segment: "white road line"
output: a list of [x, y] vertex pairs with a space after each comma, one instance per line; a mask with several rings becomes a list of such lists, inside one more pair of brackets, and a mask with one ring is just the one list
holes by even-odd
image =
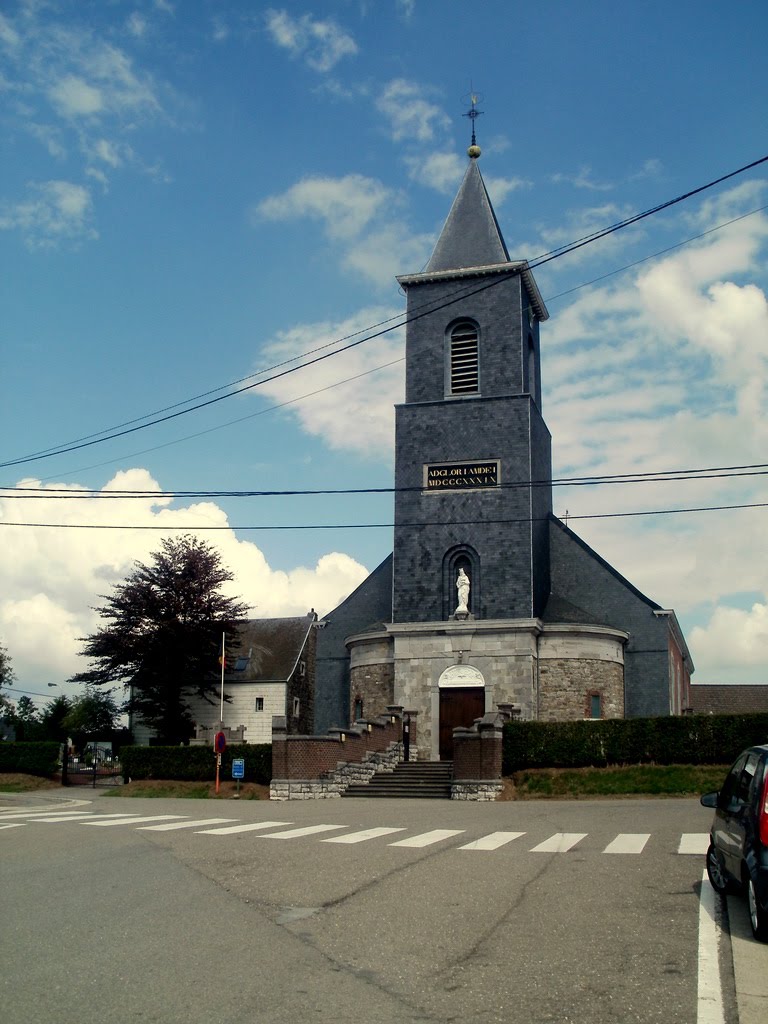
[[482, 850], [484, 851], [495, 850], [526, 834], [526, 832], [498, 831], [460, 847], [457, 849], [464, 850]]
[[710, 883], [705, 870], [702, 879], [699, 913], [697, 1020], [697, 1024], [724, 1024], [724, 1015], [719, 960], [719, 944], [722, 931], [721, 919], [722, 915], [721, 903]]
[[17, 822], [19, 823], [1, 824], [0, 826], [0, 830], [5, 829], [9, 829], [19, 827], [23, 827], [24, 822]]
[[391, 846], [397, 847], [420, 848], [428, 846], [456, 835], [462, 834], [465, 830], [458, 830], [436, 829], [413, 837], [389, 844]]
[[650, 838], [650, 834], [620, 834], [602, 851], [607, 854], [641, 854]]
[[104, 821], [84, 821], [79, 823], [83, 825], [92, 825], [96, 827], [105, 827], [135, 824], [152, 821], [159, 821], [171, 819], [178, 819], [186, 816], [167, 814], [165, 815], [160, 815], [137, 817], [128, 817], [124, 816], [116, 820]]
[[293, 829], [285, 832], [279, 832], [264, 836], [258, 838], [267, 838], [285, 840], [346, 828], [346, 825], [321, 824], [317, 825]]
[[201, 831], [195, 834], [212, 835], [229, 835], [267, 829], [274, 827], [280, 827], [292, 824], [292, 822], [284, 821], [269, 821], [267, 822], [262, 822], [208, 829]]
[[683, 833], [680, 842], [677, 853], [680, 854], [705, 855], [707, 851], [709, 843], [709, 837], [708, 833], [698, 834]]
[[372, 839], [391, 834], [404, 831], [404, 828], [378, 827], [344, 835], [321, 840], [321, 842], [327, 843], [344, 844], [354, 844], [363, 842]]
[[65, 815], [59, 815], [47, 817], [38, 817], [30, 819], [28, 823], [59, 823], [71, 821], [81, 821], [85, 820], [98, 821], [109, 818], [118, 818], [123, 819], [127, 817], [124, 812], [109, 814], [98, 815], [93, 812], [77, 813]]
[[213, 818], [211, 819], [202, 819], [178, 822], [174, 822], [157, 825], [146, 826], [142, 826], [137, 830], [142, 831], [167, 831], [188, 828], [197, 826], [212, 825], [228, 822], [236, 821], [239, 819], [223, 818]]
[[586, 837], [587, 833], [556, 833], [548, 839], [531, 849], [531, 852], [540, 852], [544, 853], [549, 852], [560, 853], [568, 851]]
[[45, 810], [20, 811], [4, 814], [0, 818], [3, 821], [13, 819], [23, 818], [32, 820], [32, 818], [54, 815], [61, 817], [73, 816], [82, 812], [78, 810], [63, 811], [57, 811], [51, 807]]

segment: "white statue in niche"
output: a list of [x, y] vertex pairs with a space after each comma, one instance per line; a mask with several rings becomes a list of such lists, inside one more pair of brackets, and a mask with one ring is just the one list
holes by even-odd
[[470, 580], [464, 569], [460, 567], [457, 578], [456, 583], [458, 598], [458, 604], [455, 614], [460, 614], [465, 615], [469, 613], [468, 605], [470, 588]]

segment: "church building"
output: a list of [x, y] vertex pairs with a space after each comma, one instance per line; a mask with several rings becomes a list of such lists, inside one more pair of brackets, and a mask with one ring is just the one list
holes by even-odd
[[318, 624], [315, 731], [383, 713], [394, 704], [417, 716], [419, 757], [432, 760], [451, 758], [452, 731], [501, 706], [520, 718], [552, 721], [678, 714], [688, 709], [692, 661], [674, 613], [646, 597], [552, 513], [551, 437], [543, 417], [539, 329], [549, 316], [527, 261], [510, 259], [478, 165], [480, 150], [472, 141], [467, 170], [429, 262], [423, 272], [397, 277], [407, 296], [405, 401], [396, 408], [394, 550], [357, 590]]

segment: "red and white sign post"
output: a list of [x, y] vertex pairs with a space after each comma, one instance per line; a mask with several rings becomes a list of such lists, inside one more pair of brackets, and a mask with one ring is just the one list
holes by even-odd
[[214, 749], [216, 757], [216, 776], [215, 791], [218, 796], [220, 786], [220, 771], [222, 760], [222, 755], [226, 747], [226, 737], [224, 732], [220, 731], [215, 734], [214, 741]]

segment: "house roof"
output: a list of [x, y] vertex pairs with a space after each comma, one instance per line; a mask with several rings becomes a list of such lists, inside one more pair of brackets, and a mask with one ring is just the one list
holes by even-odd
[[240, 633], [239, 646], [228, 663], [225, 679], [227, 683], [288, 681], [302, 655], [310, 631], [316, 620], [314, 613], [305, 616], [285, 618], [255, 619], [237, 622]]
[[694, 713], [705, 714], [732, 714], [762, 712], [768, 712], [768, 685], [758, 684], [701, 684], [690, 684], [690, 706]]

